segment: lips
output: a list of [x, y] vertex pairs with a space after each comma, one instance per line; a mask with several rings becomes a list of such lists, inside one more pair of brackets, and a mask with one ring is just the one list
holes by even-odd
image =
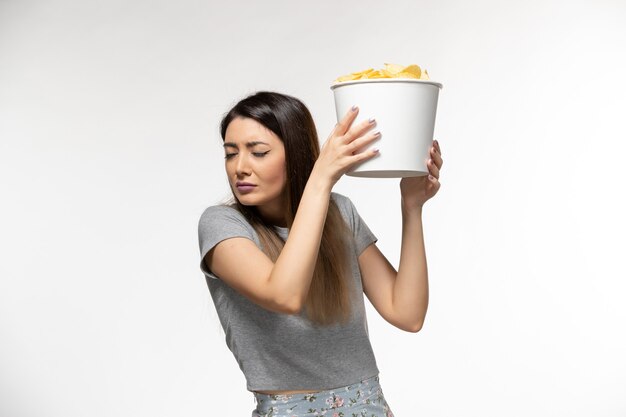
[[242, 182], [237, 182], [236, 184], [237, 190], [241, 193], [245, 193], [253, 191], [255, 189], [256, 185], [248, 183]]

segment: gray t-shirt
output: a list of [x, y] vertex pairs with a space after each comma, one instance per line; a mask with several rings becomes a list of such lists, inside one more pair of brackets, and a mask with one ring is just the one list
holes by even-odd
[[[267, 310], [240, 294], [208, 270], [203, 260], [205, 255], [218, 243], [232, 237], [247, 237], [261, 247], [258, 235], [242, 214], [234, 208], [224, 205], [211, 206], [204, 211], [199, 221], [198, 229], [201, 258], [200, 267], [204, 274], [222, 326], [225, 332], [226, 344], [233, 354], [245, 376], [248, 391], [283, 390], [324, 390], [348, 385], [378, 374], [379, 372], [369, 338], [358, 256], [363, 250], [377, 239], [362, 219], [348, 197], [332, 192], [331, 196], [337, 204], [343, 216], [353, 233], [353, 246], [349, 252], [354, 288], [352, 317], [347, 325], [317, 326], [306, 317], [304, 310], [298, 315], [281, 314]], [[284, 241], [288, 238], [289, 228], [274, 226]]]

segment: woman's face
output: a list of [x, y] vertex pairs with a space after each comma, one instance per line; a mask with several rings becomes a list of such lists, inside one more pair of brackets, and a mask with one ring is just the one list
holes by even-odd
[[[283, 142], [270, 130], [258, 122], [249, 118], [237, 117], [231, 121], [226, 130], [224, 142], [225, 160], [225, 167], [231, 188], [234, 194], [243, 205], [250, 206], [257, 206], [262, 216], [275, 224], [283, 223], [285, 204], [284, 196], [286, 180], [285, 152]], [[245, 187], [240, 183], [252, 184]]]

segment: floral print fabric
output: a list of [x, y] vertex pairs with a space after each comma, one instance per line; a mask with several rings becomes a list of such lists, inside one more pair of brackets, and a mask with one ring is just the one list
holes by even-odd
[[376, 375], [348, 386], [310, 393], [284, 394], [264, 394], [253, 392], [257, 406], [252, 413], [252, 417], [311, 417], [315, 416], [336, 417], [395, 417], [384, 397], [379, 381], [380, 376]]

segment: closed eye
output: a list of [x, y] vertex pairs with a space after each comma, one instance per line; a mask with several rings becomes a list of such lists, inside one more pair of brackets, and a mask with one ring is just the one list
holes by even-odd
[[[257, 157], [263, 157], [269, 153], [271, 151], [268, 151], [264, 152], [260, 152], [262, 153], [257, 152], [253, 152], [252, 154]], [[236, 153], [225, 154], [225, 159], [229, 159], [238, 154]]]

